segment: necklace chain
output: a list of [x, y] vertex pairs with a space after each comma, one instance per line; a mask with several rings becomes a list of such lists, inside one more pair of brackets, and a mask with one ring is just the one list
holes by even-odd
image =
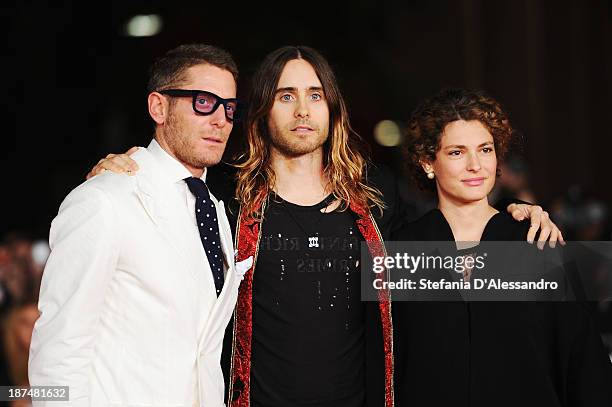
[[319, 248], [318, 232], [314, 231], [319, 223], [323, 217], [327, 212], [327, 208], [331, 203], [329, 198], [333, 198], [333, 195], [329, 195], [319, 204], [315, 205], [317, 207], [325, 205], [319, 208], [320, 215], [318, 216], [316, 221], [312, 224], [313, 232], [311, 233], [307, 232], [303, 225], [297, 220], [296, 216], [292, 213], [292, 209], [289, 205], [289, 203], [281, 198], [281, 205], [294, 222], [304, 233], [308, 239], [308, 248]]

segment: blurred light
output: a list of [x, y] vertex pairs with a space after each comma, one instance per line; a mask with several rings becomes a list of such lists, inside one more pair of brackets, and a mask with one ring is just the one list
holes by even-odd
[[396, 122], [389, 120], [383, 120], [376, 125], [374, 129], [374, 137], [377, 142], [381, 145], [388, 147], [392, 147], [400, 145], [402, 141], [402, 136], [401, 131], [399, 126]]
[[137, 15], [131, 18], [127, 23], [125, 27], [125, 31], [128, 36], [137, 37], [146, 37], [153, 36], [157, 34], [161, 31], [162, 25], [162, 19], [159, 15], [151, 14], [149, 15]]
[[50, 249], [48, 243], [43, 240], [37, 240], [32, 245], [31, 252], [32, 258], [35, 264], [39, 266], [44, 266], [50, 253]]

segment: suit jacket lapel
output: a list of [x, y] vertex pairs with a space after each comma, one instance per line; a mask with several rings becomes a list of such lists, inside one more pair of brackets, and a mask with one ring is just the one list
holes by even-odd
[[234, 255], [234, 247], [231, 234], [231, 231], [225, 210], [223, 201], [218, 201], [216, 205], [217, 218], [219, 223], [220, 240], [222, 252], [224, 257], [225, 263], [227, 267], [224, 278], [224, 285], [220, 297], [223, 296], [226, 291], [233, 289], [233, 285], [238, 283], [235, 281], [236, 277]]
[[216, 206], [217, 216], [220, 231], [222, 251], [228, 265], [225, 275], [225, 279], [223, 288], [213, 307], [207, 324], [200, 339], [200, 349], [211, 349], [218, 345], [213, 342], [218, 338], [223, 337], [223, 333], [231, 317], [235, 305], [238, 292], [238, 287], [241, 281], [236, 274], [234, 259], [234, 249], [230, 226], [225, 211], [223, 202], [219, 201]]
[[192, 220], [186, 211], [184, 205], [176, 195], [176, 191], [171, 189], [175, 186], [171, 184], [162, 187], [153, 185], [150, 178], [156, 176], [153, 171], [143, 170], [142, 174], [138, 174], [136, 194], [145, 211], [156, 226], [160, 234], [166, 241], [176, 255], [177, 260], [176, 267], [181, 269], [186, 268], [196, 281], [197, 286], [208, 290], [210, 284], [214, 292], [214, 283], [210, 270], [207, 270], [204, 253], [199, 239], [193, 239], [194, 235], [189, 228]]

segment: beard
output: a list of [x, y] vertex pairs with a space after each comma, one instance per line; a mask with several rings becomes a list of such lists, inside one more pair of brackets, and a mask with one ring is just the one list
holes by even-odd
[[[285, 156], [295, 157], [311, 153], [322, 147], [328, 139], [328, 130], [326, 125], [324, 129], [322, 129], [309, 122], [296, 122], [281, 128], [269, 125], [269, 132], [272, 145]], [[308, 125], [313, 129], [313, 133], [306, 135], [300, 135], [290, 129], [300, 125]]]
[[[170, 108], [164, 134], [166, 142], [176, 158], [181, 162], [195, 168], [203, 169], [218, 164], [221, 160], [225, 145], [218, 149], [211, 148], [204, 150], [202, 146], [197, 144], [200, 142], [200, 137], [190, 132], [174, 111], [175, 110]], [[225, 137], [220, 130], [213, 135], [224, 139]]]

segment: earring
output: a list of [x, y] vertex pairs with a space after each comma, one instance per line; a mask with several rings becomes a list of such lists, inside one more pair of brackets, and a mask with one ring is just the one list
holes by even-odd
[[427, 173], [427, 178], [431, 180], [434, 179], [435, 175], [433, 171]]

